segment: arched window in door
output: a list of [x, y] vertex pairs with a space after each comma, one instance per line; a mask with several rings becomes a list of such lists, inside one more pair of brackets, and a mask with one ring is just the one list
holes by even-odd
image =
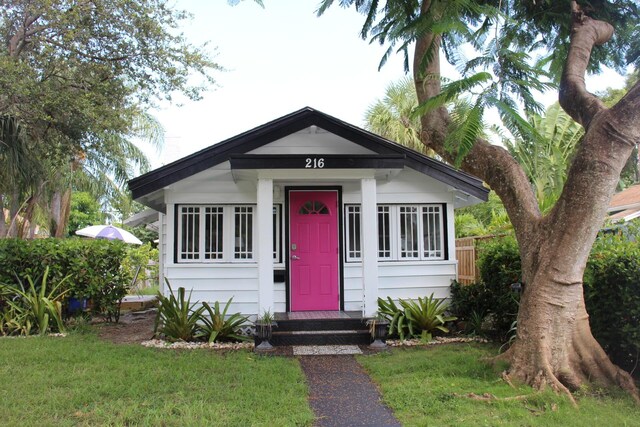
[[330, 213], [328, 208], [323, 202], [319, 201], [306, 201], [300, 208], [298, 213], [302, 215], [329, 215]]

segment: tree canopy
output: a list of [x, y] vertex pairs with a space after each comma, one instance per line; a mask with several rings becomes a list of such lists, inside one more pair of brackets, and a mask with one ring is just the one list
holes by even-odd
[[[125, 169], [118, 159], [140, 157], [133, 146], [114, 142], [130, 139], [139, 133], [136, 125], [149, 107], [161, 100], [170, 100], [178, 92], [196, 100], [213, 80], [213, 72], [220, 69], [205, 46], [192, 47], [179, 31], [179, 24], [189, 17], [185, 12], [173, 9], [170, 2], [163, 0], [8, 0], [0, 11], [0, 31], [4, 42], [0, 46], [0, 121], [20, 129], [19, 133], [3, 132], [0, 147], [0, 160], [5, 168], [20, 168], [18, 176], [30, 177], [29, 183], [16, 179], [0, 187], [0, 205], [13, 204], [13, 212], [36, 196], [43, 197], [42, 184], [60, 180], [60, 170], [79, 168], [86, 159], [96, 161], [95, 153], [107, 153], [111, 150], [127, 150], [111, 156], [97, 156], [109, 163], [110, 171], [117, 174]], [[38, 162], [17, 162], [15, 157], [21, 151]]]

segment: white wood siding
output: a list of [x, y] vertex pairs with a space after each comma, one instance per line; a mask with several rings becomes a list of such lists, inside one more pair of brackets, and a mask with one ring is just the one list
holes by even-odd
[[[191, 264], [174, 262], [175, 204], [256, 204], [256, 181], [247, 179], [235, 179], [226, 162], [169, 187], [165, 192], [167, 215], [162, 216], [160, 236], [162, 274], [169, 279], [174, 290], [183, 285], [187, 291], [193, 290], [192, 301], [225, 302], [233, 296], [231, 312], [240, 312], [246, 315], [258, 315], [258, 272], [256, 263], [229, 264]], [[378, 204], [406, 204], [447, 203], [449, 261], [398, 261], [378, 263], [379, 287], [378, 295], [382, 297], [390, 296], [394, 299], [425, 297], [433, 292], [436, 297], [444, 298], [449, 296], [449, 285], [456, 276], [456, 265], [453, 238], [453, 206], [455, 193], [445, 184], [412, 170], [405, 170], [386, 179], [379, 179], [376, 184]], [[300, 132], [253, 151], [256, 154], [337, 154], [370, 154], [371, 151], [331, 134], [325, 133], [312, 134]], [[341, 185], [344, 204], [361, 203], [361, 184], [359, 178], [343, 176], [343, 180], [336, 178], [332, 181], [315, 179], [295, 181], [284, 179], [274, 179], [274, 203], [282, 204], [282, 213], [284, 218], [284, 187], [288, 185]], [[363, 271], [361, 263], [344, 263], [344, 310], [363, 310]], [[286, 291], [284, 283], [274, 283], [274, 311], [281, 312], [286, 311]]]

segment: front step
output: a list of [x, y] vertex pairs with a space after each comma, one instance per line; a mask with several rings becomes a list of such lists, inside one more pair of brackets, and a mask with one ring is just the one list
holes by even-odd
[[[354, 318], [343, 318], [339, 319], [311, 319], [289, 320], [278, 320], [277, 325], [273, 329], [272, 339], [269, 341], [273, 346], [304, 345], [366, 345], [371, 343], [371, 337], [368, 328], [362, 319]], [[256, 340], [256, 345], [260, 343]]]

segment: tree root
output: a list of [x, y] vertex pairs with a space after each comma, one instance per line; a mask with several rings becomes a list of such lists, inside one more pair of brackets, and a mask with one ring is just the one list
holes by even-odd
[[468, 398], [473, 400], [484, 401], [486, 402], [491, 401], [517, 401], [526, 400], [532, 396], [530, 395], [523, 395], [507, 397], [499, 398], [492, 394], [488, 393], [484, 393], [481, 395], [474, 393], [470, 393], [462, 395], [455, 393], [452, 395], [456, 397], [461, 397]]

